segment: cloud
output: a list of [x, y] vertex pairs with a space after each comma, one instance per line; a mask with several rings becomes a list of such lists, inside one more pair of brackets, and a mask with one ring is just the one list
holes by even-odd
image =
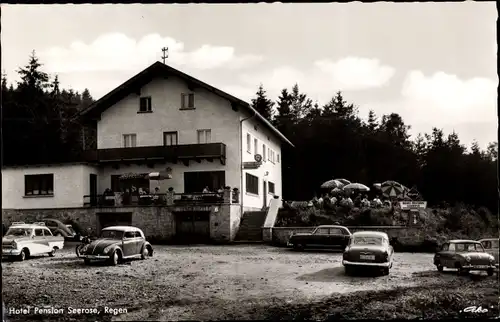
[[81, 41], [75, 41], [67, 47], [53, 47], [39, 53], [41, 59], [45, 62], [47, 71], [60, 73], [67, 72], [119, 71], [130, 70], [139, 70], [156, 61], [160, 60], [161, 55], [160, 48], [168, 46], [169, 52], [168, 63], [175, 66], [188, 66], [189, 68], [202, 69], [227, 68], [238, 69], [250, 67], [262, 61], [263, 57], [256, 55], [237, 55], [233, 47], [223, 46], [217, 46], [206, 44], [193, 51], [186, 51], [183, 43], [169, 37], [162, 37], [158, 34], [149, 34], [138, 40], [129, 37], [121, 33], [109, 33], [100, 36], [92, 42], [87, 44]]
[[321, 101], [327, 100], [337, 91], [357, 91], [381, 87], [386, 85], [395, 73], [395, 69], [391, 66], [383, 65], [376, 59], [371, 59], [350, 56], [336, 61], [324, 59], [315, 61], [309, 69], [302, 71], [296, 68], [289, 66], [281, 66], [266, 72], [241, 75], [241, 80], [245, 83], [251, 86], [258, 86], [259, 83], [263, 83], [265, 88], [272, 94], [277, 95], [282, 88], [289, 88], [297, 82], [302, 90], [308, 93], [313, 99], [317, 99]]
[[443, 72], [437, 72], [431, 75], [425, 75], [422, 71], [414, 70], [408, 73], [402, 85], [400, 97], [389, 101], [364, 104], [359, 107], [363, 117], [367, 115], [369, 109], [373, 109], [379, 116], [393, 112], [401, 114], [406, 124], [412, 125], [411, 133], [415, 136], [420, 132], [430, 133], [432, 127], [443, 128], [446, 134], [455, 130], [464, 144], [469, 145], [474, 139], [478, 140], [482, 147], [486, 147], [488, 142], [496, 140], [497, 134], [497, 90], [498, 80], [494, 81], [487, 78], [480, 78], [462, 79], [455, 75], [447, 74]]
[[319, 60], [315, 62], [315, 66], [327, 75], [331, 83], [343, 90], [359, 90], [380, 87], [386, 85], [395, 73], [395, 69], [389, 66], [381, 65], [379, 60], [375, 59], [371, 59], [354, 57], [348, 57], [335, 62], [328, 60]]

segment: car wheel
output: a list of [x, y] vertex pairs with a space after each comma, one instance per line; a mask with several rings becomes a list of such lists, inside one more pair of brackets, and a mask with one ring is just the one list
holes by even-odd
[[19, 261], [24, 261], [28, 256], [28, 251], [26, 249], [22, 249], [18, 257]]
[[119, 262], [119, 255], [117, 251], [115, 250], [110, 258], [110, 261], [111, 265], [116, 266]]
[[383, 275], [389, 275], [389, 273], [390, 271], [388, 267], [384, 268], [383, 269]]
[[141, 252], [141, 259], [144, 260], [148, 258], [150, 254], [149, 255], [149, 251], [147, 247], [143, 247], [142, 251]]
[[466, 275], [468, 272], [468, 270], [464, 269], [461, 264], [458, 264], [456, 265], [457, 269], [457, 273], [459, 276]]
[[494, 269], [493, 268], [489, 268], [487, 271], [488, 276], [493, 276], [494, 272]]
[[84, 264], [87, 265], [91, 264], [90, 263], [90, 259], [85, 258], [84, 260]]
[[345, 274], [349, 276], [352, 275], [353, 275], [353, 271], [354, 271], [353, 267], [347, 266], [345, 266]]
[[438, 264], [436, 264], [437, 269], [439, 272], [443, 272], [444, 268], [443, 267], [439, 262]]
[[54, 257], [57, 250], [55, 247], [54, 247], [51, 252], [50, 252], [47, 254], [51, 257]]
[[298, 251], [304, 250], [304, 246], [301, 244], [294, 244], [294, 246], [293, 246], [295, 250], [300, 250]]

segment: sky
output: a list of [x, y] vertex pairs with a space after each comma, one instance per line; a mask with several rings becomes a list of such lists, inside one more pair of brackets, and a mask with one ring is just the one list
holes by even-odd
[[282, 88], [290, 88], [295, 84], [321, 106], [340, 90], [348, 102], [357, 105], [362, 118], [366, 119], [370, 108], [379, 116], [398, 112], [411, 127], [412, 138], [419, 133], [430, 133], [433, 127], [443, 129], [446, 135], [456, 130], [463, 144], [469, 145], [476, 139], [484, 149], [489, 141], [497, 141], [497, 58], [496, 25], [497, 13], [495, 2], [401, 3], [380, 2], [376, 3], [288, 4], [214, 4], [48, 5], [2, 5], [1, 25], [2, 67], [10, 82], [18, 80], [16, 70], [27, 63], [31, 51], [35, 50], [46, 72], [53, 76], [58, 74], [62, 87], [81, 91], [87, 87], [95, 99], [99, 98], [161, 58], [164, 45], [170, 49], [167, 64], [250, 103], [261, 82], [271, 99], [276, 100]]

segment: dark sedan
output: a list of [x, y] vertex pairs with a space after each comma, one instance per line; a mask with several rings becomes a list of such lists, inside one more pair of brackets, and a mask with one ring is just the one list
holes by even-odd
[[151, 244], [146, 240], [142, 231], [138, 228], [130, 226], [110, 226], [112, 227], [107, 227], [102, 230], [99, 238], [84, 246], [81, 252], [81, 256], [84, 260], [85, 264], [89, 264], [91, 260], [106, 260], [112, 265], [116, 265], [124, 260], [138, 257], [142, 259], [145, 259], [153, 255], [153, 249]]
[[42, 220], [45, 224], [46, 227], [49, 228], [54, 236], [60, 236], [64, 237], [65, 240], [70, 241], [79, 241], [81, 237], [80, 234], [76, 233], [71, 225], [64, 224], [60, 221], [56, 219], [48, 218], [46, 218]]
[[311, 233], [306, 233], [292, 234], [289, 239], [288, 245], [298, 250], [302, 250], [306, 248], [321, 248], [344, 249], [348, 244], [351, 233], [347, 227], [335, 225], [323, 225], [318, 227]]
[[471, 240], [451, 240], [444, 243], [441, 250], [434, 255], [434, 264], [441, 273], [444, 268], [451, 268], [456, 269], [459, 275], [465, 274], [472, 270], [487, 271], [488, 275], [490, 276], [494, 274], [495, 264], [495, 258], [486, 252], [480, 242]]
[[392, 246], [389, 243], [389, 239], [387, 234], [382, 232], [366, 231], [361, 231], [359, 232], [355, 232], [351, 237], [350, 243], [344, 251], [342, 264], [344, 265], [346, 274], [350, 274], [355, 268], [371, 268], [383, 270], [384, 275], [388, 275], [391, 267], [392, 269], [392, 263], [394, 251]]

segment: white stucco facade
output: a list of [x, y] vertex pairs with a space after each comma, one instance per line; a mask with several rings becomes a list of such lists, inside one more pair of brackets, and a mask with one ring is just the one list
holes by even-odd
[[[2, 209], [34, 209], [82, 207], [84, 196], [90, 194], [90, 174], [97, 174], [98, 170], [95, 167], [83, 164], [66, 164], [58, 165], [44, 165], [24, 167], [8, 167], [2, 168]], [[53, 174], [53, 195], [33, 195], [29, 196], [25, 195], [25, 175], [41, 175], [44, 174]]]

